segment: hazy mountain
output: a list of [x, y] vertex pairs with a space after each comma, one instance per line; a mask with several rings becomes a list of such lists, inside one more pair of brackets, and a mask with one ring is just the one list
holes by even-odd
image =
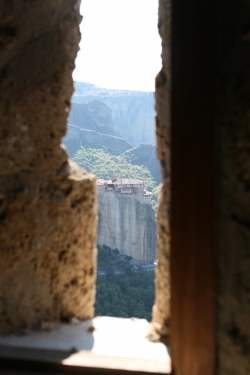
[[[86, 104], [92, 101], [100, 101], [110, 108], [112, 112], [113, 130], [121, 134], [121, 136], [134, 146], [140, 145], [140, 143], [155, 144], [155, 122], [154, 99], [154, 92], [147, 92], [123, 90], [112, 90], [99, 88], [92, 84], [81, 82], [75, 82], [75, 92], [72, 98], [72, 116], [74, 116], [75, 108], [75, 103], [81, 104]], [[78, 125], [71, 122], [74, 125]]]

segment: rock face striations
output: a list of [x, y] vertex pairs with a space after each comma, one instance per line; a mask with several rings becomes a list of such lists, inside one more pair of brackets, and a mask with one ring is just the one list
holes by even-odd
[[142, 165], [146, 166], [151, 173], [156, 182], [159, 184], [161, 180], [160, 171], [160, 167], [159, 162], [156, 157], [156, 148], [154, 145], [148, 144], [141, 144], [132, 149], [127, 150], [124, 154], [125, 156], [129, 156], [132, 164], [141, 165]]
[[[155, 123], [154, 100], [154, 93], [152, 92], [131, 91], [125, 90], [111, 90], [98, 88], [94, 85], [82, 82], [75, 82], [75, 93], [72, 98], [72, 112], [76, 112], [76, 102], [78, 105], [83, 105], [92, 101], [100, 101], [105, 104], [112, 110], [113, 126], [114, 131], [120, 133], [122, 137], [134, 146], [136, 146], [141, 143], [155, 144]], [[77, 125], [76, 123], [72, 122], [72, 116], [70, 119], [70, 123]]]
[[112, 117], [112, 110], [103, 103], [98, 100], [91, 100], [88, 104], [78, 103], [72, 103], [71, 109], [69, 117], [69, 123], [82, 129], [87, 129], [114, 136], [122, 137], [119, 133], [114, 131], [114, 127]]
[[[69, 122], [66, 136], [64, 137], [63, 142], [66, 146], [71, 157], [79, 149], [80, 145], [92, 148], [99, 148], [106, 147], [111, 152], [115, 152], [118, 154], [122, 153], [134, 147], [125, 140], [120, 134], [113, 129], [112, 111], [103, 103], [97, 100], [93, 100], [87, 104], [77, 103], [72, 103], [70, 114], [68, 120]], [[72, 147], [72, 140], [74, 141], [73, 148]]]
[[79, 142], [78, 147], [77, 145], [76, 152], [80, 145], [80, 141], [82, 146], [86, 147], [95, 148], [100, 148], [104, 147], [111, 151], [117, 150], [118, 153], [122, 153], [128, 150], [132, 147], [125, 139], [115, 136], [111, 136], [107, 134], [99, 133], [99, 132], [87, 129], [82, 129], [76, 126], [68, 124], [68, 128], [67, 135], [64, 139], [64, 142], [68, 148], [70, 141], [75, 140]]
[[[156, 244], [156, 227], [155, 214], [150, 201], [147, 202], [148, 197], [143, 185], [134, 185], [134, 187], [121, 187], [120, 180], [116, 185], [109, 182], [104, 187], [104, 181], [97, 181], [99, 202], [98, 219], [98, 234], [97, 243], [100, 245], [106, 245], [113, 249], [118, 249], [120, 253], [130, 256], [134, 259], [150, 263], [154, 262], [156, 258], [155, 252]], [[141, 180], [135, 180], [137, 184]], [[128, 179], [124, 182], [129, 182]]]
[[141, 203], [136, 199], [118, 195], [113, 192], [109, 192], [107, 195], [99, 194], [99, 205], [98, 218], [99, 222], [98, 227], [98, 236], [97, 243], [101, 245], [106, 245], [113, 249], [117, 248], [121, 254], [125, 254], [137, 260], [148, 262], [155, 262], [156, 230], [155, 214], [151, 205]]

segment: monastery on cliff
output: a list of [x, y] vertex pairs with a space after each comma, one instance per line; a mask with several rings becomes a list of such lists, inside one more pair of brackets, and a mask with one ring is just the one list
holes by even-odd
[[98, 193], [101, 194], [105, 193], [114, 192], [122, 196], [127, 196], [138, 200], [142, 203], [151, 204], [151, 193], [146, 191], [144, 188], [144, 181], [139, 179], [125, 178], [119, 178], [116, 176], [112, 176], [111, 180], [98, 179], [97, 182]]

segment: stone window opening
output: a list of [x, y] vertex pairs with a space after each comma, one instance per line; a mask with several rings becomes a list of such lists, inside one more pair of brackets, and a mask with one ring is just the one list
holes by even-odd
[[[145, 203], [150, 204], [151, 198], [147, 196], [143, 196], [143, 191], [141, 192], [134, 193], [138, 195], [137, 196], [138, 201]], [[114, 188], [114, 185], [108, 184], [107, 186], [111, 189], [107, 189], [109, 190], [109, 195], [111, 195], [112, 189], [110, 188]], [[126, 199], [128, 197], [129, 193], [130, 192], [125, 192], [122, 192]], [[114, 179], [118, 177], [116, 176], [112, 175], [114, 176], [111, 176], [112, 182], [114, 177]], [[134, 186], [130, 184], [124, 186], [130, 187], [128, 186]], [[139, 178], [141, 177], [139, 176], [134, 176]], [[140, 185], [138, 186], [143, 187], [143, 185]], [[151, 225], [152, 221], [150, 221], [150, 226]], [[156, 232], [155, 230], [154, 233]], [[154, 0], [156, 1], [158, 0]], [[152, 240], [151, 242], [153, 242]], [[112, 173], [113, 175], [113, 172]], [[144, 181], [143, 182], [144, 184]], [[153, 214], [154, 216], [154, 213]], [[131, 219], [131, 216], [130, 217]], [[104, 223], [104, 220], [103, 221]]]
[[[48, 1], [41, 3], [14, 1], [11, 7], [6, 0], [0, 7], [5, 19], [12, 24], [14, 29], [19, 31], [7, 35], [3, 42], [7, 49], [3, 53], [3, 59], [7, 64], [1, 87], [4, 106], [0, 109], [4, 120], [1, 125], [4, 135], [10, 140], [1, 147], [1, 217], [3, 225], [0, 230], [1, 242], [4, 250], [2, 259], [0, 283], [0, 333], [8, 336], [0, 338], [0, 362], [9, 357], [22, 363], [34, 356], [36, 362], [48, 356], [44, 344], [54, 357], [52, 348], [64, 347], [62, 337], [48, 339], [36, 350], [37, 343], [32, 334], [33, 330], [39, 330], [41, 337], [47, 330], [56, 335], [57, 321], [71, 321], [70, 333], [81, 319], [87, 322], [85, 326], [86, 337], [99, 330], [98, 325], [108, 326], [105, 317], [92, 321], [95, 290], [97, 203], [95, 180], [93, 176], [82, 170], [68, 159], [66, 151], [60, 144], [62, 138], [65, 134], [67, 117], [70, 107], [70, 98], [73, 92], [72, 71], [80, 37], [79, 28], [80, 17], [78, 12], [79, 0], [71, 0], [67, 2]], [[130, 334], [138, 332], [132, 340], [138, 340], [139, 358], [132, 365], [133, 370], [170, 372], [170, 361], [165, 345], [145, 339], [145, 327], [139, 322], [131, 320]], [[148, 356], [155, 352], [151, 365], [142, 349], [148, 345]], [[119, 321], [117, 331], [121, 330], [125, 338], [125, 326]], [[130, 368], [130, 360], [126, 359], [121, 368], [126, 369]], [[155, 330], [151, 334], [158, 340], [162, 332]], [[59, 354], [60, 362], [70, 366], [76, 363], [66, 362]], [[91, 339], [82, 346], [91, 348], [93, 343]], [[101, 367], [110, 367], [105, 362], [101, 360]], [[90, 367], [94, 366], [94, 360], [90, 358]], [[23, 346], [24, 351], [14, 348]], [[72, 354], [75, 350], [73, 345], [70, 350]], [[16, 234], [10, 236], [12, 228]], [[116, 324], [113, 318], [112, 327]], [[68, 350], [66, 357], [71, 356]], [[14, 338], [8, 335], [14, 333]], [[27, 335], [27, 341], [23, 335]]]
[[[156, 80], [158, 157], [161, 161], [163, 180], [158, 227], [160, 233], [158, 271], [156, 305], [154, 317], [158, 333], [167, 333], [171, 308], [170, 336], [172, 369], [174, 375], [208, 375], [249, 374], [249, 249], [249, 105], [250, 101], [249, 54], [249, 36], [250, 12], [248, 1], [236, 2], [181, 0], [173, 1], [172, 22], [170, 26], [170, 6], [167, 0], [160, 0], [159, 25], [163, 48], [163, 68]], [[73, 88], [71, 75], [79, 41], [79, 3], [75, 0], [13, 1], [5, 0], [0, 3], [0, 72], [0, 114], [1, 118], [0, 159], [0, 330], [6, 334], [43, 322], [45, 329], [49, 329], [48, 323], [76, 316], [83, 319], [92, 317], [94, 297], [94, 261], [96, 205], [95, 183], [91, 176], [68, 162], [66, 152], [59, 146], [66, 129], [66, 119]], [[0, 374], [23, 373], [75, 373], [83, 370], [69, 363], [62, 366], [62, 361], [75, 351], [38, 350], [4, 346], [1, 336], [0, 359]], [[142, 374], [160, 372], [156, 362], [147, 370], [134, 361], [118, 366], [115, 356], [108, 364], [103, 357], [98, 368], [96, 360], [85, 355], [83, 367], [86, 373], [138, 373]], [[171, 109], [171, 187], [169, 181], [170, 105]], [[169, 264], [171, 260], [171, 306], [169, 302]], [[85, 249], [84, 263], [77, 250], [78, 246]], [[172, 32], [172, 67], [170, 71], [170, 36]], [[171, 222], [169, 226], [170, 188], [171, 192]], [[171, 259], [169, 257], [169, 235], [171, 231]], [[87, 332], [94, 332], [94, 326], [88, 323]], [[138, 341], [138, 346], [145, 353], [143, 343]]]

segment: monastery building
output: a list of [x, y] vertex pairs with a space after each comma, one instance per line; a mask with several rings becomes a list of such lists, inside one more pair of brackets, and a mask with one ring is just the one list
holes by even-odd
[[129, 178], [119, 178], [116, 176], [112, 176], [111, 180], [98, 179], [97, 182], [98, 193], [103, 194], [113, 192], [122, 196], [127, 196], [138, 200], [142, 203], [151, 204], [151, 193], [146, 191], [144, 188], [144, 181], [139, 179]]

